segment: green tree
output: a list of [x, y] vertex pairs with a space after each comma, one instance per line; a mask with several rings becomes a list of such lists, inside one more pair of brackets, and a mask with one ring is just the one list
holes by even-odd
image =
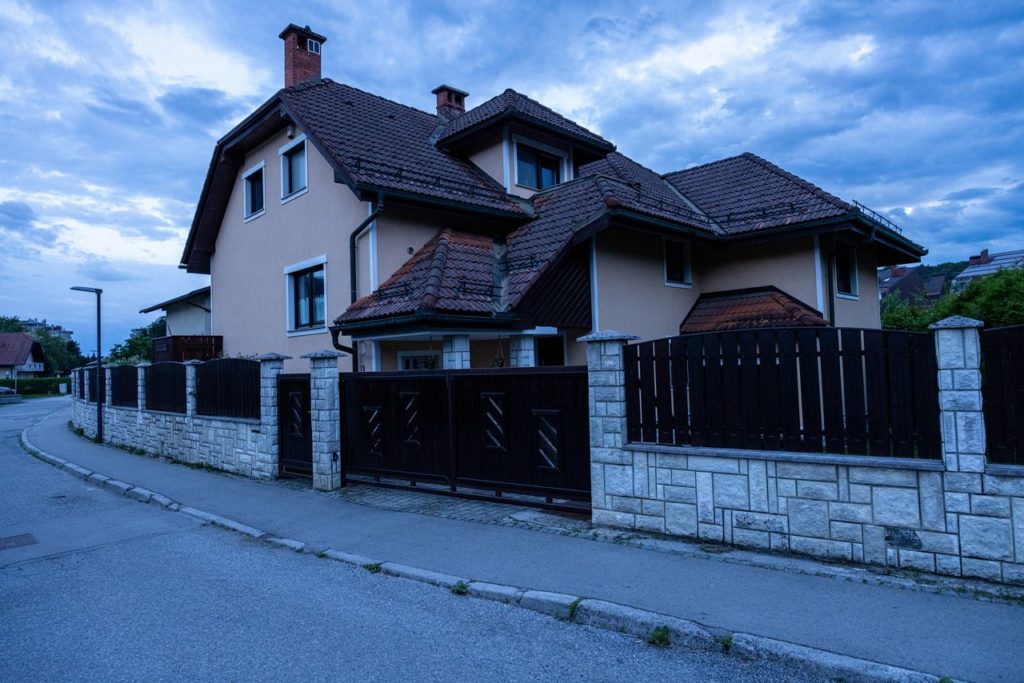
[[954, 315], [960, 315], [983, 321], [987, 327], [999, 327], [1024, 323], [1024, 269], [1004, 269], [992, 275], [974, 280], [963, 292], [946, 294], [930, 305], [923, 300], [907, 301], [897, 293], [886, 297], [881, 303], [882, 328], [916, 331], [926, 330], [929, 324]]
[[114, 345], [107, 357], [107, 362], [114, 364], [127, 364], [140, 362], [151, 358], [152, 338], [166, 336], [166, 322], [164, 316], [160, 318], [128, 337], [124, 342]]
[[0, 332], [23, 332], [24, 330], [19, 320], [16, 316], [0, 316]]

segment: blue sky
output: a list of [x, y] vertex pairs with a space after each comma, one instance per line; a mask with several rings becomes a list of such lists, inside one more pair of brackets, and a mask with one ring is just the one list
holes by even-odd
[[138, 309], [207, 283], [203, 277], [185, 274], [176, 267], [215, 140], [281, 86], [283, 49], [276, 35], [289, 22], [308, 24], [326, 37], [323, 75], [429, 111], [434, 87], [444, 81], [470, 91], [470, 107], [512, 86], [599, 132], [630, 156], [662, 173], [750, 150], [848, 200], [857, 199], [893, 218], [910, 237], [931, 249], [926, 262], [962, 259], [984, 247], [994, 251], [1024, 248], [1024, 9], [1020, 2], [598, 2], [305, 2], [34, 2], [0, 1], [0, 314], [46, 318], [72, 328], [85, 351], [95, 349], [91, 300], [67, 289], [74, 284], [105, 289], [104, 349], [154, 317], [137, 314]]

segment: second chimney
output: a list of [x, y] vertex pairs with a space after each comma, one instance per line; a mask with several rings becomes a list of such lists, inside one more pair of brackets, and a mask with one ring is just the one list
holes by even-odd
[[448, 85], [441, 85], [431, 91], [436, 97], [437, 115], [445, 121], [450, 120], [459, 116], [465, 112], [465, 99], [470, 94]]
[[322, 44], [327, 41], [325, 37], [312, 31], [309, 26], [301, 27], [290, 23], [278, 36], [284, 41], [284, 84], [286, 88], [306, 81], [321, 79], [321, 56]]

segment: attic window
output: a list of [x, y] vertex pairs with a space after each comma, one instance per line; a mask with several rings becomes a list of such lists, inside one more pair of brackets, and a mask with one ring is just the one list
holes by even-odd
[[666, 239], [664, 243], [664, 253], [665, 285], [672, 287], [690, 287], [692, 283], [691, 253], [689, 245], [684, 243]]
[[856, 250], [853, 246], [837, 244], [834, 259], [834, 269], [836, 294], [842, 297], [857, 298], [859, 294], [859, 288], [858, 284]]
[[243, 177], [244, 193], [244, 211], [243, 218], [247, 221], [259, 217], [265, 212], [264, 193], [264, 171], [265, 163], [262, 162], [246, 172]]
[[517, 166], [517, 184], [532, 189], [543, 190], [558, 184], [561, 179], [562, 158], [522, 144], [516, 144]]
[[311, 39], [307, 39], [307, 51], [319, 55], [321, 52], [321, 42]]
[[307, 189], [307, 169], [306, 138], [304, 134], [296, 137], [293, 141], [279, 149], [281, 161], [281, 196], [282, 204], [305, 193]]

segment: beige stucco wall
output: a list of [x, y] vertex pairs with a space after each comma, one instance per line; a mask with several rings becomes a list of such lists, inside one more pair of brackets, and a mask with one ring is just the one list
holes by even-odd
[[[681, 322], [697, 298], [703, 279], [695, 267], [692, 288], [671, 287], [665, 285], [662, 238], [649, 233], [619, 229], [612, 229], [597, 235], [596, 274], [598, 305], [598, 327], [603, 330], [616, 330], [649, 339], [677, 335]], [[569, 360], [575, 364], [580, 355], [570, 344]]]
[[[836, 295], [834, 299], [835, 313], [834, 326], [845, 327], [880, 328], [880, 303], [878, 295], [877, 274], [877, 253], [872, 245], [863, 245], [857, 248], [858, 294], [856, 300]], [[823, 248], [823, 260], [827, 259], [826, 252]], [[823, 245], [828, 246], [824, 238]]]
[[[398, 355], [400, 351], [434, 351], [438, 353], [442, 353], [442, 339], [439, 335], [435, 340], [382, 340], [378, 342], [379, 348], [380, 370], [385, 372], [399, 370]], [[504, 367], [508, 367], [509, 351], [508, 338], [495, 338], [493, 339], [470, 339], [470, 360], [472, 369], [485, 369], [495, 367], [494, 361], [499, 354], [504, 363]]]
[[376, 222], [378, 286], [383, 283], [411, 257], [410, 250], [414, 253], [436, 235], [440, 227], [427, 220], [420, 219], [406, 212], [389, 212], [387, 206]]
[[503, 145], [503, 139], [501, 135], [496, 135], [485, 141], [482, 147], [469, 153], [468, 159], [498, 183], [504, 186], [503, 158], [504, 154]]
[[[349, 299], [348, 235], [367, 215], [367, 204], [358, 200], [346, 186], [334, 182], [333, 170], [311, 144], [307, 146], [308, 192], [284, 204], [280, 200], [280, 166], [278, 149], [289, 140], [283, 132], [248, 155], [230, 199], [211, 262], [212, 324], [213, 333], [224, 337], [225, 355], [279, 352], [294, 357], [284, 365], [287, 372], [308, 371], [308, 361], [298, 359], [303, 354], [332, 347], [330, 335], [326, 328], [320, 333], [288, 337], [286, 327], [286, 281], [284, 267], [326, 254], [326, 316], [329, 322], [346, 309]], [[242, 173], [261, 161], [265, 161], [265, 214], [247, 223], [243, 221]], [[346, 356], [339, 363], [344, 370], [350, 369], [350, 358]]]
[[184, 302], [173, 304], [166, 309], [165, 316], [167, 335], [211, 335], [211, 326], [210, 313], [196, 306], [201, 306], [207, 309], [211, 307], [210, 296], [208, 294], [190, 299], [192, 303]]
[[773, 285], [810, 306], [817, 309], [817, 300], [813, 238], [798, 239], [744, 246], [733, 246], [694, 250], [694, 269], [699, 272], [701, 291], [709, 292], [758, 287]]

